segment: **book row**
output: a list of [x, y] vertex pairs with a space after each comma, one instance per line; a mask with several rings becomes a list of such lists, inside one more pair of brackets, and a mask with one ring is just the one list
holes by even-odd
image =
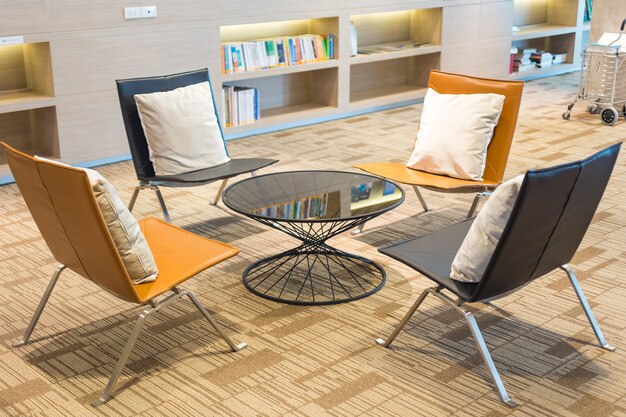
[[253, 123], [260, 119], [259, 93], [256, 88], [232, 86], [224, 86], [222, 95], [224, 108], [224, 117], [223, 124], [227, 127], [243, 125]]
[[232, 42], [222, 43], [222, 73], [234, 73], [260, 70], [270, 68], [303, 64], [334, 59], [334, 47], [335, 39], [333, 34], [325, 35], [308, 34], [298, 36], [267, 39], [244, 42]]
[[328, 193], [321, 196], [310, 196], [280, 204], [272, 205], [255, 211], [256, 214], [269, 217], [283, 219], [306, 219], [310, 218], [321, 217], [325, 215], [328, 201]]

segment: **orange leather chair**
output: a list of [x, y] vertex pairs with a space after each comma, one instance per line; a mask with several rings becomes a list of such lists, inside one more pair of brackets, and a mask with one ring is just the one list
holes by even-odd
[[[441, 175], [429, 173], [407, 168], [404, 163], [386, 162], [363, 163], [354, 167], [384, 178], [412, 186], [424, 210], [431, 211], [420, 191], [419, 187], [435, 191], [463, 193], [477, 192], [467, 217], [472, 217], [479, 203], [481, 197], [487, 196], [502, 182], [517, 121], [522, 96], [523, 82], [487, 79], [448, 73], [433, 70], [430, 74], [428, 87], [433, 89], [442, 94], [461, 94], [494, 93], [504, 95], [505, 99], [501, 115], [489, 146], [486, 161], [486, 165], [482, 181], [463, 180]], [[451, 122], [454, 122], [454, 114], [451, 114]]]
[[[226, 244], [198, 236], [153, 217], [140, 221], [140, 227], [154, 255], [160, 273], [155, 282], [134, 285], [131, 281], [113, 242], [98, 206], [85, 171], [37, 160], [0, 142], [20, 191], [43, 237], [56, 261], [60, 263], [55, 272], [23, 337], [14, 347], [23, 345], [27, 343], [62, 271], [67, 268], [86, 278], [121, 300], [144, 306], [102, 395], [93, 405], [98, 405], [108, 401], [117, 379], [122, 371], [147, 317], [172, 302], [187, 295], [234, 352], [246, 348], [245, 342], [235, 345], [221, 329], [191, 291], [178, 287], [181, 283], [210, 267], [238, 254], [239, 250]], [[156, 300], [167, 292], [172, 294]]]

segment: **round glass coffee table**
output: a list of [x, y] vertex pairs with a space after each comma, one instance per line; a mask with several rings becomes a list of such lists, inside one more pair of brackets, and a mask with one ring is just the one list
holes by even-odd
[[232, 210], [283, 232], [300, 241], [300, 246], [254, 262], [243, 273], [243, 283], [252, 292], [264, 298], [289, 304], [312, 305], [336, 304], [356, 300], [371, 295], [383, 287], [386, 277], [384, 269], [376, 263], [366, 258], [337, 249], [326, 243], [330, 238], [366, 222], [400, 205], [404, 199], [404, 191], [394, 183], [371, 175], [337, 171], [293, 171], [258, 176], [243, 180], [228, 187], [223, 195], [224, 204]]

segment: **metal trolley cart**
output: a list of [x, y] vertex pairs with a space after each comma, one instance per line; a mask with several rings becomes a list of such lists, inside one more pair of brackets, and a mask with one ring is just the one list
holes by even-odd
[[626, 18], [621, 24], [619, 37], [607, 46], [597, 45], [589, 45], [582, 54], [582, 66], [579, 92], [573, 102], [567, 106], [567, 110], [562, 114], [563, 119], [569, 120], [572, 109], [578, 100], [588, 100], [593, 102], [588, 107], [588, 111], [592, 114], [600, 114], [603, 125], [616, 125], [621, 113], [626, 118], [626, 67], [625, 63], [626, 57], [626, 51], [622, 52], [619, 45], [613, 46], [622, 36], [626, 23]]

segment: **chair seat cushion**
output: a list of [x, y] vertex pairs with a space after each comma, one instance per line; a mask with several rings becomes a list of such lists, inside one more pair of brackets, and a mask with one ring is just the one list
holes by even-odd
[[510, 216], [525, 176], [521, 175], [505, 182], [495, 190], [483, 208], [479, 213], [462, 243], [452, 263], [450, 277], [455, 280], [465, 282], [479, 282], [482, 278]]
[[440, 94], [429, 88], [425, 97], [421, 118], [414, 149], [406, 165], [410, 168], [451, 177], [469, 180], [482, 180], [486, 162], [487, 150], [504, 104], [505, 96], [498, 94]]
[[434, 188], [442, 190], [469, 191], [481, 190], [484, 188], [496, 188], [500, 183], [496, 181], [485, 179], [483, 181], [465, 180], [429, 173], [408, 168], [404, 163], [394, 162], [374, 162], [355, 165], [356, 168], [390, 180], [405, 184]]
[[460, 282], [450, 279], [450, 273], [452, 262], [458, 250], [473, 222], [473, 218], [460, 223], [421, 237], [398, 243], [379, 249], [380, 252], [395, 259], [416, 270], [435, 282], [451, 291], [464, 299], [469, 299], [478, 284]]
[[191, 172], [174, 175], [160, 175], [152, 177], [141, 177], [140, 180], [161, 182], [180, 183], [188, 183], [201, 184], [228, 178], [245, 173], [251, 172], [273, 164], [278, 160], [259, 158], [235, 158], [224, 164]]
[[206, 269], [239, 253], [238, 249], [227, 244], [199, 236], [156, 218], [150, 216], [138, 222], [154, 255], [159, 272], [159, 279], [154, 282], [135, 286], [135, 290], [141, 302], [146, 302], [167, 291], [191, 277]]
[[210, 85], [208, 81], [164, 92], [158, 92], [134, 95], [149, 150], [149, 155], [157, 175], [174, 175], [198, 170], [226, 163], [230, 160], [227, 153], [218, 121]]

